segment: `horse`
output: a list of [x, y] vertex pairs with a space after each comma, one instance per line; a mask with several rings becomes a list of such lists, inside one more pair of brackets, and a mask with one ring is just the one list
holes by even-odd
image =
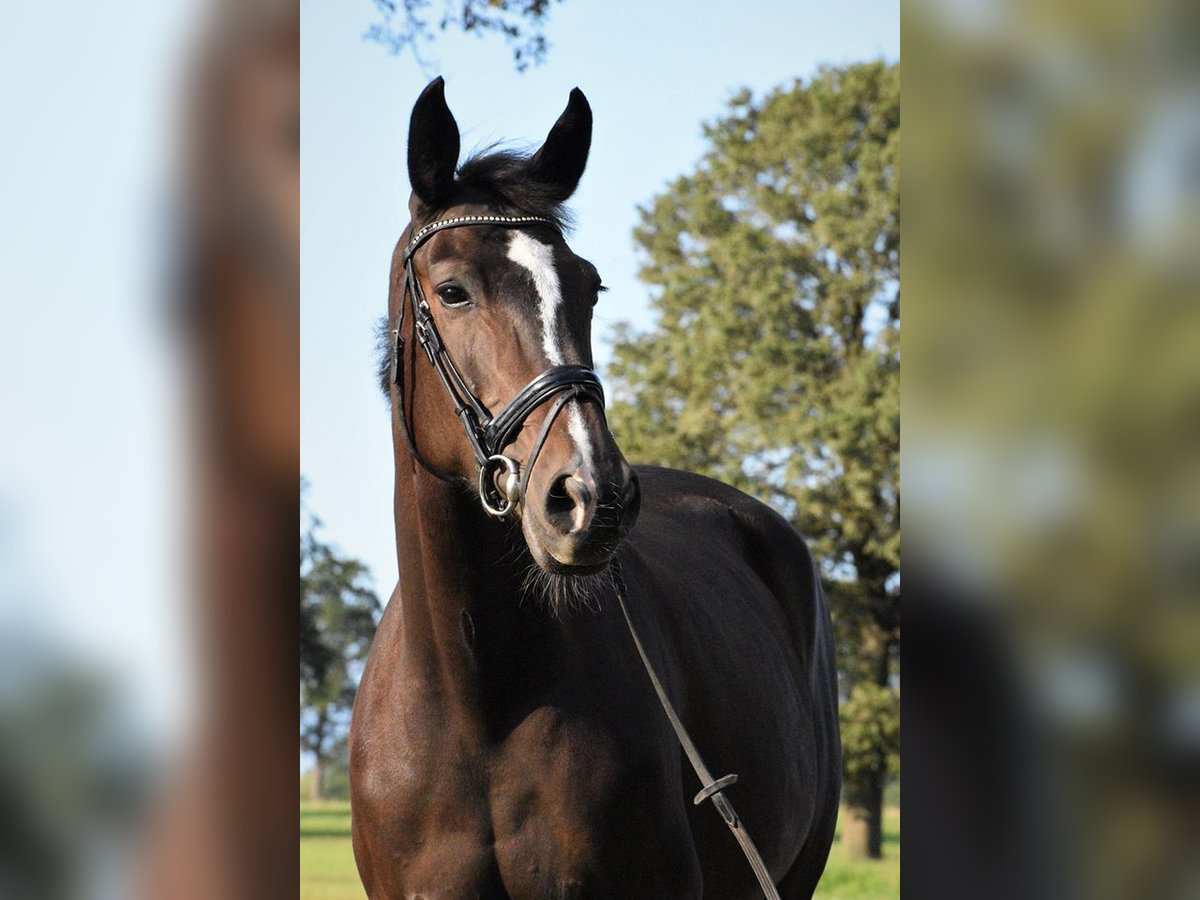
[[832, 627], [817, 572], [805, 542], [786, 520], [763, 504], [724, 484], [682, 471], [628, 464], [606, 424], [603, 388], [593, 369], [590, 321], [603, 285], [595, 266], [571, 251], [564, 237], [567, 201], [583, 175], [593, 134], [590, 105], [578, 88], [536, 153], [486, 149], [458, 165], [460, 135], [439, 77], [424, 88], [411, 113], [407, 156], [411, 220], [393, 252], [381, 379], [390, 399], [395, 475], [394, 508], [400, 578], [373, 641], [354, 706], [350, 736], [351, 831], [358, 872], [370, 898], [750, 898], [762, 894], [719, 810], [691, 799], [698, 786], [639, 655], [617, 599], [618, 591], [671, 705], [708, 763], [741, 779], [726, 790], [782, 898], [811, 897], [832, 842], [841, 784]]

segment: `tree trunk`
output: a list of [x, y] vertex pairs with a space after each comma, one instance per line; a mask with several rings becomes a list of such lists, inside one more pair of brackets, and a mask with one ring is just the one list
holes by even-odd
[[308, 799], [313, 802], [321, 801], [322, 797], [322, 787], [323, 764], [322, 759], [318, 756], [315, 761], [311, 770], [310, 769], [311, 777], [309, 784], [309, 795]]
[[311, 771], [311, 778], [309, 786], [309, 801], [316, 802], [322, 800], [323, 786], [323, 761], [322, 750], [325, 746], [325, 733], [328, 722], [328, 709], [322, 706], [319, 712], [310, 737], [310, 748], [313, 752], [314, 758], [314, 764]]
[[[850, 858], [882, 859], [882, 811], [886, 772], [879, 770], [866, 775], [857, 783], [845, 782], [843, 795], [842, 841]], [[877, 685], [886, 687], [890, 682], [892, 636], [872, 621], [867, 621], [860, 632], [860, 658], [867, 669], [867, 676]]]
[[883, 778], [879, 775], [871, 775], [861, 784], [846, 784], [842, 820], [842, 843], [851, 858], [882, 859], [882, 820]]

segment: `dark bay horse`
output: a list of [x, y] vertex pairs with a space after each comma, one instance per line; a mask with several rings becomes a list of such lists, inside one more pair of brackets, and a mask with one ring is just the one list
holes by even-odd
[[617, 559], [631, 615], [674, 706], [713, 772], [741, 776], [728, 793], [784, 898], [809, 897], [822, 873], [834, 831], [841, 776], [832, 629], [815, 567], [802, 538], [775, 512], [730, 487], [685, 472], [628, 465], [605, 424], [602, 389], [592, 370], [590, 326], [601, 278], [562, 238], [563, 207], [584, 172], [591, 139], [591, 109], [578, 89], [537, 153], [491, 151], [458, 167], [459, 133], [438, 78], [425, 89], [412, 112], [408, 155], [411, 224], [393, 254], [384, 380], [392, 402], [397, 548], [401, 577], [377, 633], [356, 701], [350, 740], [353, 844], [361, 878], [371, 898], [748, 898], [762, 895], [737, 844], [713, 805], [691, 803], [699, 786], [662, 711], [614, 597]]

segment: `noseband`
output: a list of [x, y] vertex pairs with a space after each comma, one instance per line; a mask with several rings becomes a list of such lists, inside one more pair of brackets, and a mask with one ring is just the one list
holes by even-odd
[[[398, 387], [399, 413], [406, 442], [415, 459], [432, 474], [445, 479], [419, 456], [404, 406], [403, 370], [403, 328], [406, 304], [412, 302], [416, 338], [447, 391], [463, 425], [478, 466], [478, 490], [483, 508], [492, 516], [503, 517], [513, 512], [526, 494], [530, 475], [556, 417], [571, 399], [591, 400], [604, 409], [604, 393], [600, 380], [591, 368], [580, 365], [551, 366], [525, 385], [494, 417], [471, 391], [451, 359], [432, 318], [430, 307], [412, 266], [415, 251], [437, 232], [453, 228], [475, 226], [518, 228], [536, 224], [558, 228], [550, 219], [534, 216], [475, 215], [455, 217], [431, 222], [412, 234], [404, 253], [405, 294], [401, 301], [397, 324], [393, 331], [392, 380]], [[528, 418], [543, 404], [555, 400], [523, 467], [502, 452], [518, 436]]]

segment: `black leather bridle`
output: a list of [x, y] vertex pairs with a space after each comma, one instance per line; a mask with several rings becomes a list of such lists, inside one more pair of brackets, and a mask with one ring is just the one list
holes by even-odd
[[[571, 399], [591, 400], [604, 409], [604, 388], [593, 369], [580, 365], [559, 365], [548, 368], [523, 387], [494, 417], [471, 391], [451, 359], [433, 321], [430, 308], [413, 267], [413, 257], [417, 249], [438, 232], [453, 228], [475, 226], [519, 228], [537, 224], [558, 228], [551, 220], [536, 216], [468, 215], [437, 220], [412, 233], [403, 256], [405, 286], [396, 327], [393, 331], [392, 380], [398, 387], [400, 421], [409, 450], [422, 466], [441, 479], [446, 477], [432, 468], [418, 453], [404, 406], [403, 326], [407, 302], [412, 304], [416, 337], [455, 405], [455, 413], [463, 425], [478, 466], [478, 490], [483, 507], [490, 515], [502, 517], [512, 513], [524, 498], [531, 473], [556, 417]], [[523, 467], [502, 451], [517, 437], [529, 417], [543, 404], [555, 400]]]

